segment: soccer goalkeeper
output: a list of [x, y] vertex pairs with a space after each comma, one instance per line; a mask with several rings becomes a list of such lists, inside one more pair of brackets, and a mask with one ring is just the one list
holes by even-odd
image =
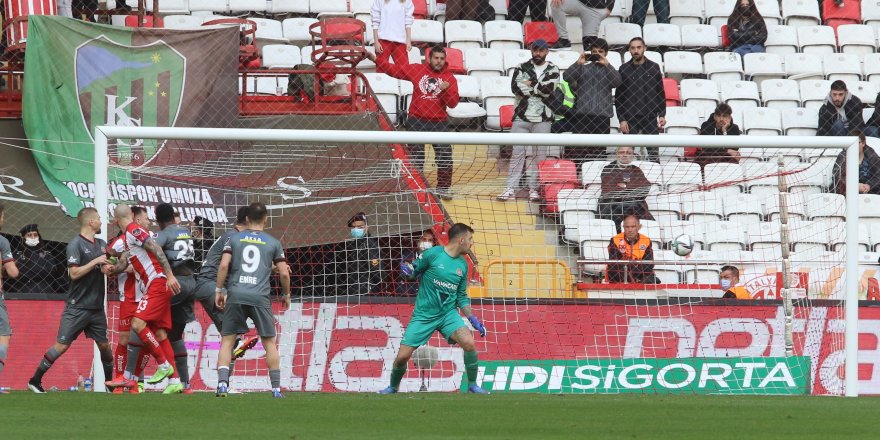
[[457, 223], [448, 232], [449, 242], [444, 246], [436, 246], [425, 251], [412, 263], [405, 261], [401, 263], [401, 271], [405, 277], [412, 279], [421, 276], [413, 315], [405, 331], [401, 346], [393, 364], [390, 386], [380, 391], [379, 394], [392, 394], [398, 392], [400, 383], [406, 371], [408, 361], [416, 348], [426, 343], [435, 330], [439, 330], [449, 343], [457, 343], [464, 351], [464, 361], [469, 383], [468, 393], [489, 394], [477, 384], [478, 361], [473, 335], [463, 322], [456, 309], [461, 309], [475, 329], [485, 338], [486, 329], [472, 311], [467, 293], [468, 277], [468, 266], [463, 255], [469, 251], [473, 243], [473, 229], [465, 224]]

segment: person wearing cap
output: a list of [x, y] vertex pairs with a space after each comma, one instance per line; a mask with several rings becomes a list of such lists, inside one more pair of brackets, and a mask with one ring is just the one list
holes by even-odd
[[197, 263], [202, 263], [208, 250], [213, 246], [215, 240], [214, 235], [214, 226], [213, 222], [206, 218], [200, 216], [196, 216], [193, 221], [193, 226], [191, 229], [195, 254], [194, 259]]
[[[554, 114], [545, 101], [552, 93], [560, 78], [560, 69], [554, 64], [546, 60], [549, 49], [547, 41], [539, 39], [530, 44], [532, 58], [518, 66], [512, 75], [511, 88], [515, 96], [514, 107], [514, 116], [511, 129], [511, 133], [550, 133]], [[515, 197], [517, 187], [525, 171], [529, 190], [529, 199], [534, 202], [541, 200], [538, 190], [538, 163], [547, 158], [548, 146], [534, 146], [514, 145], [508, 169], [508, 176], [505, 191], [496, 198], [500, 201], [506, 201]]]
[[30, 293], [55, 293], [63, 291], [61, 275], [64, 269], [63, 261], [42, 238], [39, 232], [37, 224], [28, 224], [19, 230], [20, 240], [17, 241], [13, 254], [18, 265], [20, 274], [18, 278], [9, 284], [9, 292]]
[[[621, 82], [615, 93], [617, 114], [620, 122], [620, 133], [625, 134], [643, 134], [658, 135], [660, 128], [665, 126], [666, 102], [662, 73], [659, 65], [645, 57], [646, 46], [644, 40], [640, 37], [633, 37], [629, 43], [629, 52], [631, 56], [631, 60], [623, 64], [619, 70]], [[647, 160], [659, 163], [659, 147], [647, 147]]]
[[337, 295], [361, 295], [378, 293], [384, 278], [384, 270], [379, 239], [369, 235], [369, 227], [366, 213], [359, 212], [348, 220], [347, 225], [350, 231], [351, 238], [338, 245], [334, 255], [334, 260], [331, 265], [335, 276], [335, 287]]

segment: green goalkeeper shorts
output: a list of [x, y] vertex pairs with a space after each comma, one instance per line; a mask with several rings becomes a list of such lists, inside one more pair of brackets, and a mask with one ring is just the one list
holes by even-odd
[[418, 315], [414, 314], [405, 331], [401, 344], [413, 347], [418, 347], [425, 344], [428, 341], [435, 330], [439, 331], [447, 340], [451, 344], [456, 343], [451, 338], [454, 332], [465, 325], [462, 318], [456, 310], [451, 310], [443, 316], [439, 318], [425, 318]]

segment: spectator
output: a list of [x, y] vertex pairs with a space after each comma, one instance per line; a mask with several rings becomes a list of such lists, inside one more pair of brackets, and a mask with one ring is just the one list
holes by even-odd
[[[554, 116], [553, 112], [544, 101], [550, 97], [560, 78], [560, 72], [557, 66], [546, 60], [549, 47], [545, 40], [539, 39], [531, 44], [531, 60], [524, 62], [514, 71], [511, 87], [515, 96], [514, 117], [511, 129], [511, 133], [550, 133]], [[539, 201], [538, 184], [538, 163], [547, 158], [548, 146], [530, 146], [514, 145], [508, 171], [507, 186], [503, 193], [496, 198], [500, 201], [505, 201], [515, 196], [517, 188], [525, 170], [530, 191], [529, 196], [530, 201]]]
[[[880, 157], [872, 148], [867, 146], [864, 132], [855, 131], [850, 134], [859, 138], [859, 194], [880, 194]], [[846, 151], [841, 151], [837, 157], [832, 173], [833, 177], [832, 186], [832, 191], [845, 196], [846, 190], [845, 178], [846, 176]]]
[[719, 276], [722, 291], [724, 292], [722, 298], [729, 299], [739, 299], [748, 300], [752, 299], [751, 293], [743, 286], [739, 285], [739, 270], [734, 266], [730, 265], [726, 265], [721, 268], [720, 278]]
[[[737, 136], [741, 134], [739, 127], [733, 122], [731, 106], [722, 102], [702, 125], [700, 131], [700, 135], [714, 135]], [[698, 148], [694, 157], [692, 158], [693, 162], [699, 164], [701, 168], [710, 163], [739, 163], [740, 154], [737, 148]]]
[[374, 47], [377, 57], [386, 60], [390, 57], [395, 64], [409, 64], [408, 51], [412, 47], [411, 38], [411, 28], [413, 21], [414, 4], [412, 0], [373, 0], [371, 11]]
[[669, 0], [634, 0], [632, 4], [632, 13], [630, 17], [630, 22], [637, 24], [641, 27], [644, 26], [649, 4], [653, 2], [655, 16], [657, 23], [669, 23], [670, 11]]
[[853, 129], [864, 131], [865, 125], [862, 114], [863, 104], [859, 98], [849, 92], [845, 82], [841, 80], [836, 80], [831, 84], [829, 94], [819, 111], [817, 136], [845, 136]]
[[550, 0], [551, 10], [551, 15], [555, 25], [559, 39], [553, 46], [554, 50], [571, 49], [571, 44], [566, 24], [566, 15], [576, 15], [580, 17], [582, 28], [582, 41], [584, 50], [589, 50], [593, 46], [593, 42], [598, 36], [601, 21], [610, 15], [614, 5], [614, 0]]
[[[430, 229], [423, 232], [418, 241], [413, 248], [409, 249], [403, 250], [401, 260], [412, 263], [420, 255], [425, 251], [431, 248], [437, 244], [435, 239], [434, 232]], [[409, 281], [403, 277], [398, 278], [396, 292], [399, 294], [413, 296], [418, 292], [418, 280]]]
[[378, 293], [384, 278], [382, 257], [378, 238], [369, 235], [369, 229], [366, 213], [360, 212], [349, 219], [347, 224], [350, 229], [352, 238], [340, 244], [334, 254], [334, 261], [332, 265], [335, 271], [336, 283], [336, 294], [341, 295], [361, 295]]
[[200, 216], [196, 216], [193, 221], [192, 233], [194, 240], [194, 247], [195, 255], [194, 260], [198, 263], [202, 263], [207, 252], [213, 245], [215, 240], [214, 235], [214, 225], [212, 221]]
[[[448, 132], [448, 117], [446, 109], [457, 107], [459, 99], [457, 82], [453, 74], [447, 69], [446, 52], [442, 47], [435, 46], [430, 49], [428, 62], [424, 64], [389, 64], [386, 59], [379, 59], [368, 52], [367, 56], [377, 64], [377, 70], [399, 79], [411, 81], [414, 91], [407, 119], [407, 129], [411, 131], [434, 132]], [[437, 169], [437, 187], [440, 198], [451, 199], [451, 187], [453, 171], [452, 148], [450, 144], [433, 144]], [[416, 169], [423, 171], [425, 151], [425, 145], [412, 144], [407, 146], [409, 156]]]
[[[563, 76], [564, 80], [571, 84], [576, 94], [573, 114], [565, 118], [575, 134], [610, 134], [610, 120], [614, 113], [612, 90], [621, 85], [621, 77], [617, 70], [611, 65], [606, 57], [608, 50], [608, 43], [603, 39], [594, 39], [589, 55], [585, 51], [577, 61], [566, 70]], [[593, 160], [604, 155], [604, 151], [566, 148], [565, 156], [579, 164], [585, 160]]]
[[632, 163], [634, 158], [633, 148], [628, 146], [622, 146], [617, 149], [617, 161], [610, 163], [603, 168], [601, 175], [601, 194], [598, 202], [599, 206], [598, 218], [613, 220], [619, 233], [621, 229], [621, 223], [626, 215], [635, 215], [639, 218], [653, 220], [653, 216], [649, 212], [645, 199], [650, 190], [651, 185], [640, 168]]
[[[646, 46], [644, 40], [640, 37], [635, 37], [629, 43], [629, 51], [632, 57], [630, 61], [622, 65], [619, 71], [621, 79], [620, 85], [616, 90], [616, 104], [617, 114], [620, 121], [620, 131], [624, 134], [659, 134], [659, 129], [665, 126], [666, 103], [662, 72], [659, 65], [645, 57]], [[647, 147], [647, 160], [659, 163], [659, 147]]]
[[173, 224], [179, 225], [180, 223], [181, 225], [181, 215], [179, 211], [174, 211], [173, 216]]
[[481, 3], [487, 0], [447, 0], [445, 16], [447, 21], [456, 20], [464, 20], [477, 21], [478, 17], [478, 9]]
[[20, 229], [19, 234], [21, 238], [16, 244], [13, 254], [19, 268], [20, 276], [10, 284], [9, 291], [23, 293], [57, 293], [61, 291], [64, 268], [63, 260], [40, 235], [37, 224], [29, 224]]
[[727, 31], [730, 42], [729, 48], [732, 52], [737, 53], [742, 57], [750, 53], [763, 53], [765, 50], [764, 45], [768, 35], [766, 24], [763, 18], [758, 10], [754, 0], [738, 0], [735, 5], [733, 10], [727, 21]]
[[[865, 125], [864, 134], [871, 137], [880, 137], [880, 100], [875, 100], [874, 110], [871, 116]], [[878, 93], [877, 98], [880, 98], [880, 93]]]
[[547, 0], [510, 0], [507, 15], [507, 20], [516, 21], [522, 24], [524, 23], [526, 12], [528, 11], [532, 22], [547, 21], [546, 11], [547, 7]]
[[[649, 261], [653, 261], [652, 241], [648, 237], [639, 233], [641, 227], [638, 216], [631, 214], [625, 217], [623, 221], [623, 232], [612, 237], [608, 247], [610, 260]], [[616, 283], [632, 283], [657, 284], [658, 280], [654, 275], [653, 264], [641, 263], [608, 263], [606, 271], [606, 277], [609, 282]]]

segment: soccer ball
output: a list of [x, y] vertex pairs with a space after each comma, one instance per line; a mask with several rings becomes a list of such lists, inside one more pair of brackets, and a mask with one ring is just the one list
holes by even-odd
[[417, 367], [421, 369], [428, 369], [432, 368], [437, 364], [439, 357], [439, 350], [435, 347], [427, 345], [424, 345], [417, 348], [413, 353], [412, 360]]
[[686, 234], [681, 234], [672, 241], [671, 246], [672, 251], [678, 255], [683, 257], [689, 255], [692, 251], [694, 246], [692, 240], [690, 236]]

